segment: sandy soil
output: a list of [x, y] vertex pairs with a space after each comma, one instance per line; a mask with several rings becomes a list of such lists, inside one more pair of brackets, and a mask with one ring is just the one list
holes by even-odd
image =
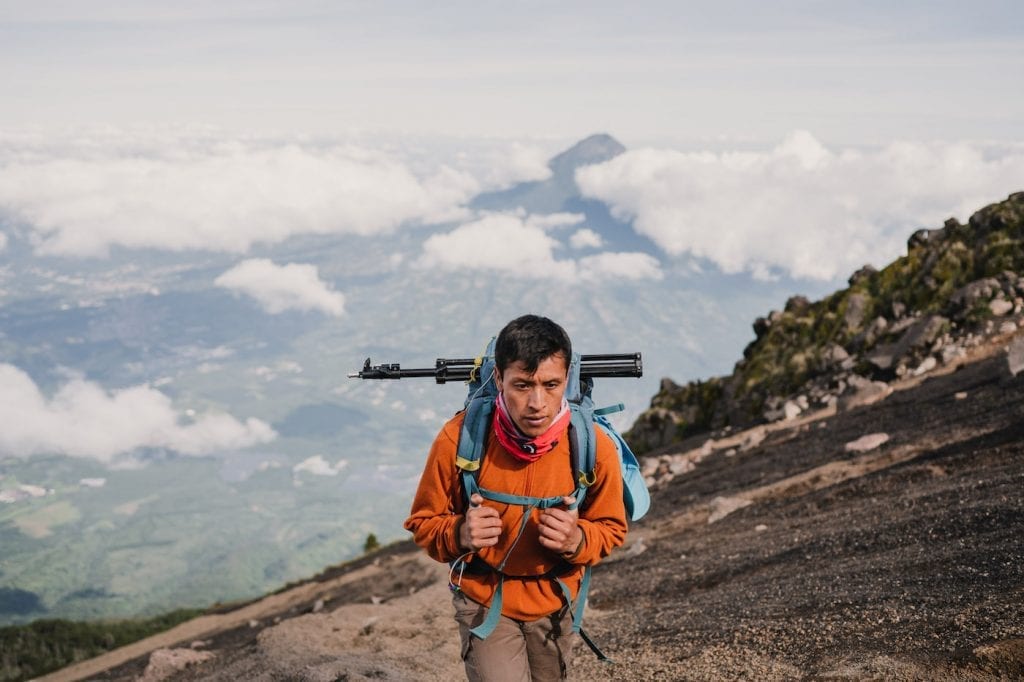
[[[1024, 376], [1012, 377], [999, 353], [950, 372], [917, 381], [878, 403], [770, 429], [759, 446], [742, 452], [723, 442], [694, 469], [657, 490], [650, 515], [631, 529], [630, 542], [596, 570], [586, 628], [616, 663], [599, 663], [581, 646], [573, 677], [591, 680], [801, 680], [975, 680], [1024, 679]], [[151, 680], [449, 680], [462, 678], [444, 569], [404, 543], [363, 562], [228, 613], [206, 616], [159, 636], [65, 670], [44, 679]], [[214, 654], [172, 674], [149, 668], [151, 650], [178, 646]], [[867, 451], [847, 450], [846, 445], [870, 434], [886, 434], [884, 442]]]

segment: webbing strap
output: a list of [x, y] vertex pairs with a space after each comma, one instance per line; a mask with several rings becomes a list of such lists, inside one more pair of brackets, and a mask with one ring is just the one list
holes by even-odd
[[591, 567], [586, 565], [574, 605], [570, 590], [567, 584], [559, 578], [554, 578], [561, 589], [564, 598], [572, 615], [573, 631], [579, 634], [584, 641], [597, 657], [604, 662], [612, 663], [613, 661], [605, 655], [582, 629], [582, 623], [589, 587], [591, 572]]
[[584, 630], [580, 629], [579, 635], [597, 657], [600, 661], [611, 664], [615, 662], [605, 655], [597, 645], [591, 639]]
[[498, 583], [485, 619], [480, 625], [470, 630], [471, 634], [481, 639], [486, 639], [493, 631], [499, 621], [502, 609], [502, 596], [504, 575], [499, 573]]
[[562, 504], [563, 496], [557, 496], [542, 498], [518, 495], [490, 490], [477, 486], [475, 492], [488, 500], [505, 504], [543, 509], [554, 507]]

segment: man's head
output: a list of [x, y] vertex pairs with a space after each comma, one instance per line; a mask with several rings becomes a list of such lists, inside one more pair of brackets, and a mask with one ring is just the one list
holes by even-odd
[[572, 353], [571, 342], [564, 329], [549, 319], [534, 315], [525, 315], [510, 322], [501, 330], [495, 344], [496, 379], [499, 391], [503, 393], [506, 406], [513, 421], [524, 434], [533, 437], [543, 434], [560, 411], [565, 390], [569, 363]]

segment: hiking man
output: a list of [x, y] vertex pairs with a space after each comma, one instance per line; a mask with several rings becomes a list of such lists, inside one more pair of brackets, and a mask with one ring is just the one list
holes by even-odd
[[[445, 424], [433, 443], [405, 527], [413, 533], [414, 539], [435, 560], [452, 563], [451, 584], [466, 672], [469, 680], [554, 680], [566, 678], [574, 638], [573, 615], [565, 596], [567, 591], [575, 607], [586, 567], [597, 563], [623, 542], [627, 529], [622, 480], [615, 446], [609, 437], [597, 429], [596, 463], [581, 506], [577, 508], [574, 491], [578, 492], [570, 452], [570, 409], [565, 399], [572, 348], [569, 337], [561, 327], [545, 317], [526, 315], [507, 323], [494, 344], [494, 377], [497, 393], [476, 480], [480, 490], [467, 501], [457, 455], [461, 429], [467, 413], [462, 411]], [[546, 498], [552, 506], [542, 508], [519, 501]], [[508, 503], [489, 498], [517, 499]]]

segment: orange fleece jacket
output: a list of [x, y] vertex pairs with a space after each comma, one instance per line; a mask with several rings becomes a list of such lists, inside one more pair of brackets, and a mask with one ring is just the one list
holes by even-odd
[[[559, 610], [564, 603], [561, 591], [554, 580], [533, 578], [555, 568], [563, 558], [575, 566], [575, 570], [560, 578], [568, 585], [575, 600], [585, 566], [596, 564], [624, 541], [627, 530], [620, 466], [614, 443], [597, 428], [596, 482], [588, 488], [578, 522], [584, 540], [574, 555], [565, 557], [544, 548], [539, 542], [539, 510], [534, 510], [520, 540], [512, 547], [524, 513], [523, 507], [485, 500], [484, 504], [498, 508], [503, 529], [497, 545], [479, 550], [478, 557], [494, 568], [510, 553], [504, 568], [505, 576], [502, 604], [502, 615], [521, 621], [535, 620]], [[464, 413], [459, 413], [444, 426], [433, 443], [405, 527], [413, 533], [414, 541], [436, 560], [447, 563], [466, 553], [459, 546], [458, 532], [464, 519], [465, 503], [460, 471], [455, 465], [457, 446]], [[489, 490], [533, 497], [547, 497], [572, 494], [575, 490], [567, 434], [561, 438], [555, 448], [533, 463], [522, 462], [510, 455], [500, 444], [490, 432], [478, 477], [479, 486]], [[473, 575], [466, 571], [461, 580], [461, 589], [468, 598], [489, 606], [497, 584], [498, 574]]]

